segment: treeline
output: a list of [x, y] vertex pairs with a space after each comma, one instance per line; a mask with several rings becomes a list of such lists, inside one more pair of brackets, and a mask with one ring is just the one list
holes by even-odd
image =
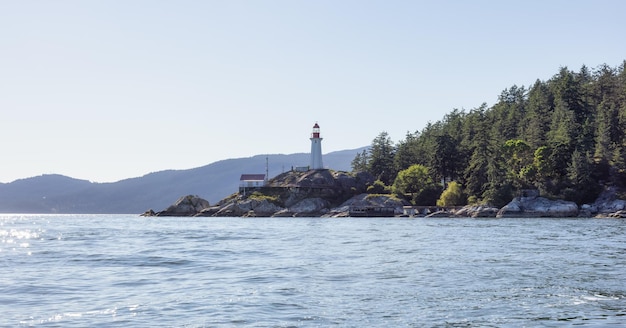
[[530, 88], [514, 86], [502, 91], [496, 104], [489, 108], [486, 104], [468, 111], [455, 109], [438, 122], [429, 122], [423, 130], [407, 134], [405, 139], [394, 144], [386, 132], [381, 132], [373, 141], [369, 150], [357, 155], [352, 162], [353, 171], [368, 171], [379, 179], [369, 192], [395, 193], [407, 198], [417, 205], [462, 205], [466, 203], [487, 203], [502, 207], [523, 189], [538, 189], [544, 196], [575, 201], [579, 204], [593, 202], [605, 186], [626, 187], [626, 74], [624, 61], [619, 67], [613, 68], [605, 64], [591, 70], [584, 65], [577, 73], [564, 67], [548, 81], [537, 80]]

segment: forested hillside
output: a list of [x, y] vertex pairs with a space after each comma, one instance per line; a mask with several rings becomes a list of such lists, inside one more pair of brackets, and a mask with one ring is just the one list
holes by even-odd
[[[626, 185], [626, 75], [624, 61], [617, 69], [604, 64], [594, 69], [583, 66], [577, 73], [565, 67], [547, 81], [537, 80], [531, 87], [513, 86], [501, 92], [496, 104], [488, 108], [486, 104], [468, 111], [455, 109], [438, 122], [429, 122], [423, 130], [407, 134], [405, 139], [394, 144], [386, 132], [381, 132], [373, 141], [370, 149], [358, 154], [351, 163], [354, 171], [368, 171], [379, 178], [378, 189], [406, 196], [419, 205], [443, 204], [458, 205], [465, 203], [488, 203], [501, 207], [524, 189], [539, 189], [543, 196], [575, 201], [579, 204], [593, 202], [605, 186], [612, 186], [623, 189]], [[442, 195], [444, 182], [447, 189]]]

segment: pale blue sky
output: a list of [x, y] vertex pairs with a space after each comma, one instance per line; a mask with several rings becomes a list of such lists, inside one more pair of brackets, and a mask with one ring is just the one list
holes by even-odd
[[387, 131], [395, 143], [404, 138], [407, 131], [421, 130], [428, 121], [437, 121], [454, 108], [471, 110], [485, 102], [492, 106], [502, 90], [515, 84], [528, 86], [538, 79], [548, 80], [564, 65], [576, 71], [584, 64], [593, 69], [603, 63], [616, 67], [626, 59], [626, 0], [460, 1], [153, 1], [60, 1], [0, 0], [0, 183], [42, 174], [56, 173], [98, 182], [110, 182], [167, 169], [188, 169], [224, 159], [264, 154], [309, 152], [311, 127], [317, 120], [321, 128], [323, 153], [369, 145], [380, 132]]

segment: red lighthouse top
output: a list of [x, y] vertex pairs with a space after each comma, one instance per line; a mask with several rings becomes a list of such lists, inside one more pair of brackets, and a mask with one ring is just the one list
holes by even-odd
[[320, 138], [320, 128], [317, 122], [316, 122], [314, 126], [313, 125], [312, 138]]

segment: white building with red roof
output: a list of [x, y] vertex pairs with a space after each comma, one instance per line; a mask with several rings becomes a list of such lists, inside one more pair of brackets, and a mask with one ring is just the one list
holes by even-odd
[[245, 188], [253, 188], [262, 187], [264, 186], [266, 181], [265, 176], [267, 175], [263, 174], [242, 174], [240, 178], [239, 187], [240, 189]]

